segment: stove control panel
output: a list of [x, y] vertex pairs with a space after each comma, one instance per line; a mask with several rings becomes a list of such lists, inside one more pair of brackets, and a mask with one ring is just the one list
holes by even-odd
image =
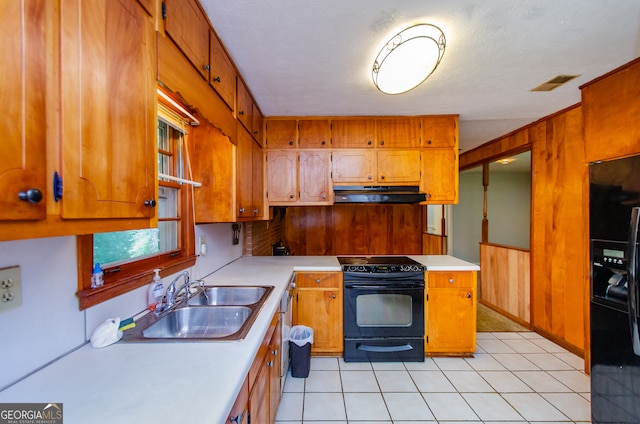
[[404, 265], [343, 265], [343, 272], [371, 273], [388, 273], [411, 272], [421, 272], [425, 271], [424, 266], [416, 264], [408, 264]]

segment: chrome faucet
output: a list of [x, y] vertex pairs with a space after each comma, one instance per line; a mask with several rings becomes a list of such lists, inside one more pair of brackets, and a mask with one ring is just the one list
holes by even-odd
[[[188, 297], [189, 289], [189, 283], [190, 279], [188, 271], [184, 271], [175, 278], [167, 287], [165, 294], [165, 304], [164, 311], [174, 306], [177, 296], [182, 290], [186, 288], [186, 294]], [[184, 276], [185, 283], [176, 290], [175, 286], [177, 281]]]

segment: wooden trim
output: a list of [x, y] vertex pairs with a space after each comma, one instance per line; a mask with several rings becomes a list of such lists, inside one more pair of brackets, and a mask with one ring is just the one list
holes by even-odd
[[[579, 348], [574, 345], [569, 343], [565, 340], [547, 331], [540, 327], [533, 325], [533, 330], [537, 333], [541, 335], [562, 347], [575, 354], [583, 358], [584, 358], [584, 350]], [[589, 371], [585, 369], [585, 373], [586, 372]]]
[[511, 250], [513, 250], [525, 252], [530, 252], [530, 249], [523, 248], [506, 245], [497, 243], [487, 242], [480, 242], [481, 245], [503, 248]]
[[478, 299], [479, 303], [496, 312], [506, 317], [531, 331], [533, 328], [532, 324], [516, 316], [501, 308], [482, 299]]
[[640, 63], [640, 57], [635, 59], [612, 70], [590, 81], [585, 83], [578, 87], [581, 90], [586, 87], [598, 82], [611, 76], [621, 71]]

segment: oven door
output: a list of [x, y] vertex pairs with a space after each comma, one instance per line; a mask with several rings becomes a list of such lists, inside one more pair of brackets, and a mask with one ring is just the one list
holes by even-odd
[[380, 280], [370, 285], [345, 283], [344, 300], [344, 332], [345, 338], [374, 338], [397, 337], [423, 337], [424, 333], [424, 286], [418, 283], [396, 283], [386, 286]]

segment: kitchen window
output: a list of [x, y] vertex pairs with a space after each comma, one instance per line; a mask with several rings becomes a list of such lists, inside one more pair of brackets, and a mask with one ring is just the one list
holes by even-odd
[[[154, 228], [103, 233], [78, 237], [79, 290], [80, 306], [83, 309], [144, 285], [150, 283], [155, 268], [160, 268], [162, 276], [169, 275], [192, 266], [195, 262], [193, 211], [193, 186], [187, 183], [188, 164], [187, 143], [189, 119], [170, 107], [160, 103], [158, 107], [157, 159], [158, 177], [156, 202], [158, 225]], [[95, 263], [100, 263], [104, 271], [104, 287], [90, 290], [90, 271]]]

